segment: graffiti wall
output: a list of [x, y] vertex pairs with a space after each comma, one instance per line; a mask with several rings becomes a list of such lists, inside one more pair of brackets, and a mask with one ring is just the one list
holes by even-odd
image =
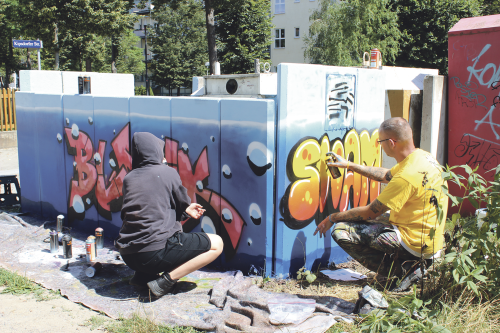
[[[478, 167], [478, 172], [488, 179], [492, 179], [493, 173], [486, 173], [500, 164], [500, 23], [500, 15], [462, 19], [449, 31], [449, 85], [448, 96], [449, 108], [448, 165], [461, 165], [466, 164], [473, 168]], [[467, 206], [465, 210], [470, 212], [474, 211], [473, 206]], [[452, 192], [456, 195], [460, 194], [457, 188], [452, 188]]]
[[330, 262], [344, 262], [348, 255], [329, 237], [319, 239], [319, 235], [313, 236], [316, 226], [329, 214], [368, 204], [377, 197], [380, 191], [380, 184], [352, 172], [341, 170], [342, 178], [332, 179], [324, 161], [327, 152], [332, 151], [356, 163], [372, 166], [381, 166], [381, 147], [377, 144], [379, 126], [384, 119], [384, 105], [385, 87], [383, 71], [340, 67], [312, 66], [293, 64], [280, 64], [279, 68], [278, 111], [278, 153], [276, 189], [277, 196], [276, 217], [275, 273], [284, 275], [293, 275], [303, 266], [315, 269], [319, 266], [324, 267]]
[[226, 100], [195, 98], [97, 97], [86, 95], [51, 95], [19, 92], [17, 98], [17, 113], [19, 121], [18, 140], [23, 209], [53, 220], [59, 214], [65, 214], [68, 225], [92, 233], [95, 228], [102, 227], [108, 237], [116, 237], [121, 226], [120, 211], [123, 197], [122, 190], [123, 179], [133, 166], [129, 147], [134, 132], [148, 131], [165, 141], [165, 154], [168, 164], [177, 171], [193, 202], [199, 202], [207, 211], [201, 220], [188, 219], [182, 222], [185, 231], [202, 231], [219, 234], [225, 242], [224, 253], [215, 265], [225, 268], [238, 269], [247, 272], [254, 267], [270, 271], [272, 263], [273, 201], [274, 197], [275, 105], [273, 100]]

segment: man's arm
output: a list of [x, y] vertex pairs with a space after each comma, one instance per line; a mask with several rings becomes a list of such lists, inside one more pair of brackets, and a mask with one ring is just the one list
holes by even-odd
[[325, 235], [328, 230], [332, 227], [333, 223], [340, 222], [346, 222], [365, 221], [376, 218], [381, 215], [389, 209], [389, 208], [376, 199], [369, 205], [361, 207], [354, 208], [350, 210], [343, 212], [336, 213], [332, 214], [324, 219], [318, 226], [316, 230], [313, 235], [315, 235], [319, 230], [320, 236]]
[[334, 153], [332, 153], [336, 159], [336, 163], [331, 157], [327, 162], [327, 165], [330, 167], [346, 168], [348, 164], [350, 170], [376, 181], [384, 183], [388, 183], [392, 178], [390, 170], [385, 168], [379, 167], [370, 167], [356, 164], [352, 162], [349, 162], [345, 159]]

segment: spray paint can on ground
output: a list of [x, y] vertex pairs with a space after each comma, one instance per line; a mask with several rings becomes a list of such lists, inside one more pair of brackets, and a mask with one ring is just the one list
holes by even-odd
[[57, 218], [57, 227], [56, 231], [59, 233], [61, 233], [63, 228], [64, 219], [64, 215], [58, 215]]
[[87, 239], [86, 242], [86, 256], [87, 262], [91, 262], [95, 261], [95, 243], [93, 240]]
[[57, 231], [53, 230], [50, 233], [50, 253], [57, 253], [59, 248], [58, 234]]
[[[333, 179], [337, 179], [338, 178], [342, 175], [338, 167], [328, 166], [328, 168], [331, 174]], [[331, 152], [329, 152], [325, 155], [332, 158], [335, 163], [336, 161], [335, 155]]]
[[90, 267], [88, 267], [85, 271], [86, 276], [89, 277], [93, 277], [96, 273], [102, 269], [102, 264], [99, 262], [94, 262], [96, 263], [92, 263]]
[[62, 238], [63, 256], [67, 259], [72, 258], [72, 239], [71, 235], [67, 234], [65, 234]]
[[88, 236], [87, 240], [91, 240], [93, 243], [93, 249], [94, 257], [97, 257], [96, 244], [96, 237], [92, 235], [90, 236]]
[[96, 250], [101, 249], [103, 248], [104, 242], [103, 234], [103, 230], [102, 228], [98, 228], [95, 230], [96, 246]]

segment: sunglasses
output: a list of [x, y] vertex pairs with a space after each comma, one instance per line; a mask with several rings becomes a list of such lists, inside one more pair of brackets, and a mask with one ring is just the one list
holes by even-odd
[[393, 140], [391, 141], [395, 142], [397, 141], [390, 138], [389, 139], [379, 140], [376, 141], [379, 143], [379, 144], [383, 142], [389, 140]]

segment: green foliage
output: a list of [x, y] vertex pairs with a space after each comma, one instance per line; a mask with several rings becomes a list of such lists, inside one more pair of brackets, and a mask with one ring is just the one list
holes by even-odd
[[[103, 47], [99, 37], [105, 37], [120, 36], [131, 27], [137, 16], [126, 12], [130, 5], [129, 1], [115, 0], [35, 0], [19, 0], [19, 14], [20, 20], [18, 24], [22, 25], [23, 34], [40, 38], [43, 42], [44, 48], [53, 54], [56, 60], [61, 49], [61, 68], [77, 70], [82, 67], [82, 60], [88, 58], [92, 60], [99, 54], [100, 58], [106, 56], [97, 51]], [[97, 63], [102, 59], [96, 59]]]
[[159, 85], [165, 87], [173, 87], [190, 86], [191, 82], [193, 76], [204, 75], [206, 70], [204, 64], [208, 59], [206, 49], [206, 32], [204, 12], [197, 0], [186, 0], [188, 1], [179, 2], [175, 10], [169, 5], [164, 5], [158, 8], [155, 8], [154, 19], [158, 21], [158, 27], [154, 35], [152, 49], [155, 54], [151, 66], [154, 73], [151, 79]]
[[254, 69], [254, 59], [260, 59], [262, 63], [270, 60], [269, 48], [271, 43], [272, 18], [270, 14], [269, 0], [221, 0], [217, 2], [216, 13], [216, 17], [217, 51], [218, 59], [221, 64], [221, 72], [225, 74], [248, 73], [253, 73]]
[[493, 15], [500, 14], [500, 1], [498, 0], [483, 0], [483, 4], [482, 15]]
[[0, 3], [0, 68], [3, 67], [4, 69], [0, 69], [0, 76], [2, 76], [5, 84], [9, 84], [8, 76], [15, 71], [22, 68], [21, 59], [22, 51], [12, 48], [12, 39], [16, 39], [21, 33], [19, 21], [19, 5], [17, 0], [2, 0]]
[[393, 10], [397, 10], [399, 19], [397, 28], [401, 31], [402, 37], [395, 63], [396, 65], [405, 67], [438, 68], [441, 75], [447, 75], [448, 55], [448, 32], [461, 18], [477, 16], [481, 15], [481, 0], [391, 0]]
[[[142, 86], [135, 86], [134, 89], [134, 93], [136, 96], [139, 95], [145, 96], [146, 94], [146, 87], [141, 85]], [[152, 88], [150, 86], [150, 91], [149, 96], [154, 96]]]
[[316, 280], [317, 276], [309, 270], [307, 270], [304, 266], [297, 271], [297, 279], [301, 281], [305, 278], [306, 281], [311, 284], [312, 283]]
[[399, 49], [399, 43], [401, 36], [397, 26], [397, 15], [391, 6], [389, 0], [348, 0], [340, 2], [322, 1], [318, 10], [314, 11], [310, 18], [311, 25], [309, 29], [309, 35], [304, 39], [306, 44], [305, 57], [310, 59], [310, 63], [344, 66], [361, 66], [364, 52], [369, 52], [372, 48], [377, 48], [381, 51], [384, 64], [393, 64]]
[[[460, 196], [455, 196], [450, 194], [447, 187], [443, 187], [444, 192], [449, 196], [453, 206], [459, 206], [459, 212], [452, 215], [451, 228], [447, 235], [447, 246], [445, 259], [435, 274], [440, 277], [435, 287], [436, 291], [445, 292], [459, 291], [464, 288], [471, 290], [478, 296], [496, 295], [500, 290], [500, 211], [499, 207], [500, 199], [500, 166], [495, 169], [494, 181], [487, 181], [480, 175], [476, 173], [477, 166], [474, 170], [467, 165], [456, 167], [448, 167], [442, 174], [444, 179], [456, 184], [465, 192]], [[476, 218], [462, 218], [460, 212], [462, 205], [466, 199], [476, 208], [487, 206], [487, 216], [482, 222], [478, 222]], [[457, 168], [464, 170], [460, 174], [452, 171]]]
[[431, 311], [428, 307], [431, 303], [431, 301], [424, 302], [416, 297], [416, 288], [414, 288], [412, 295], [402, 297], [396, 300], [390, 301], [387, 310], [375, 309], [365, 316], [359, 325], [362, 333], [389, 332], [393, 333], [400, 332], [421, 332], [444, 333], [452, 333], [447, 329], [437, 323], [437, 316], [440, 312], [436, 310]]

